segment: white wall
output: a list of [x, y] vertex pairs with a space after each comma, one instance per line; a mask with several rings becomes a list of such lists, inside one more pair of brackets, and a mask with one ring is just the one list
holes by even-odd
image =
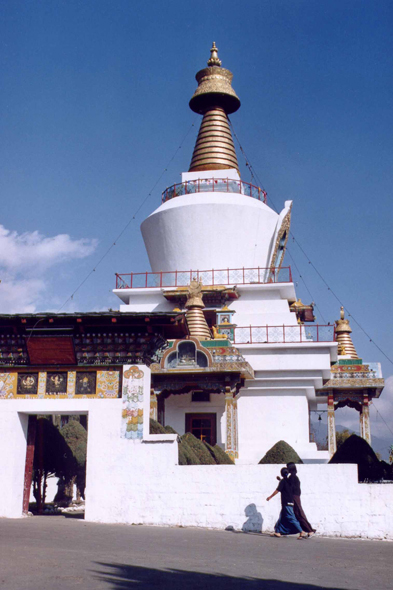
[[185, 431], [185, 413], [216, 413], [217, 417], [217, 444], [224, 447], [226, 438], [225, 407], [225, 394], [210, 394], [210, 403], [196, 402], [191, 402], [191, 392], [184, 394], [177, 394], [169, 396], [165, 401], [165, 424], [172, 426], [181, 436]]
[[[128, 440], [120, 437], [122, 399], [109, 400], [74, 400], [69, 408], [66, 400], [48, 401], [50, 413], [56, 403], [56, 412], [72, 413], [77, 401], [80, 411], [88, 410], [89, 423], [86, 498], [86, 519], [91, 521], [170, 525], [242, 528], [247, 519], [245, 512], [250, 505], [255, 504], [253, 522], [258, 521], [258, 512], [263, 521], [263, 531], [272, 530], [280, 509], [280, 503], [277, 497], [267, 504], [266, 497], [275, 489], [280, 466], [268, 465], [204, 466], [177, 466], [177, 443], [169, 435], [147, 436], [147, 441]], [[393, 539], [393, 514], [391, 509], [392, 485], [369, 485], [357, 483], [356, 465], [299, 465], [299, 476], [302, 482], [302, 502], [308, 518], [321, 534]], [[2, 475], [0, 490], [0, 516], [17, 518], [22, 516], [23, 481], [26, 447], [26, 413], [20, 418], [16, 409], [37, 407], [37, 400], [3, 401], [0, 406], [0, 468]], [[160, 442], [160, 436], [168, 437]]]
[[293, 447], [303, 459], [313, 451], [316, 456], [316, 445], [309, 442], [308, 403], [305, 395], [291, 395], [288, 388], [284, 396], [266, 392], [241, 390], [238, 401], [239, 457], [239, 463], [255, 465], [273, 445], [280, 440], [284, 440]]
[[[123, 478], [112, 478], [112, 486], [103, 486], [95, 496], [94, 511], [88, 495], [85, 519], [100, 522], [114, 522], [174, 526], [197, 526], [221, 529], [231, 526], [237, 529], [255, 530], [255, 523], [261, 522], [263, 531], [272, 531], [280, 510], [279, 495], [267, 503], [266, 498], [277, 486], [276, 476], [281, 466], [268, 465], [242, 466], [169, 466], [157, 453], [155, 465], [146, 470], [134, 454], [131, 470], [124, 464]], [[302, 483], [302, 500], [304, 509], [310, 521], [320, 534], [324, 535], [387, 539], [393, 540], [393, 517], [391, 509], [391, 486], [378, 484], [357, 484], [356, 465], [299, 465], [299, 473]], [[140, 459], [145, 458], [152, 451], [142, 445]], [[247, 516], [252, 512], [251, 523]], [[153, 448], [154, 455], [158, 449]]]

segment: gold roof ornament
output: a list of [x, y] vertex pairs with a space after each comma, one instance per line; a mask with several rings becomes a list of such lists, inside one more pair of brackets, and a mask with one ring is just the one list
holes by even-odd
[[211, 334], [203, 312], [204, 305], [202, 297], [202, 281], [198, 281], [194, 278], [190, 283], [188, 290], [188, 297], [185, 306], [187, 310], [185, 317], [190, 336], [193, 336], [201, 340], [211, 339]]
[[201, 70], [196, 74], [198, 86], [189, 104], [190, 108], [195, 112], [204, 115], [195, 146], [189, 171], [217, 170], [239, 168], [235, 149], [227, 115], [237, 111], [240, 106], [240, 101], [231, 85], [233, 74], [228, 70], [221, 67], [221, 61], [218, 57], [218, 50], [214, 42], [211, 51], [211, 56], [207, 63], [208, 67]]
[[340, 319], [335, 322], [335, 328], [336, 340], [338, 343], [338, 352], [340, 356], [347, 356], [353, 359], [359, 359], [357, 353], [352, 341], [351, 334], [352, 330], [349, 324], [349, 320], [344, 318], [344, 307], [341, 307], [340, 314]]
[[220, 59], [218, 57], [218, 50], [215, 43], [214, 41], [210, 50], [211, 54], [211, 56], [207, 63], [208, 66], [218, 66], [220, 67], [222, 63]]

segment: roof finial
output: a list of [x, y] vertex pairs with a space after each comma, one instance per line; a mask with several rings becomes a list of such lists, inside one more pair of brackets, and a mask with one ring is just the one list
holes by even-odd
[[339, 345], [339, 350], [338, 354], [346, 356], [353, 359], [359, 359], [357, 353], [352, 341], [351, 334], [352, 330], [349, 324], [349, 319], [344, 319], [344, 307], [342, 306], [340, 310], [340, 320], [335, 321], [335, 330], [336, 340]]
[[212, 47], [210, 50], [211, 54], [210, 58], [207, 62], [208, 67], [209, 66], [216, 66], [220, 67], [222, 62], [221, 61], [218, 57], [218, 50], [214, 41]]

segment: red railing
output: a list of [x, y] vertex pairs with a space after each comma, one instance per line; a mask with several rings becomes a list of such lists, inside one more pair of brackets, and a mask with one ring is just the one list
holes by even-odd
[[116, 274], [116, 289], [181, 287], [189, 285], [192, 279], [201, 280], [204, 285], [228, 285], [251, 284], [282, 283], [288, 283], [292, 282], [292, 275], [290, 267], [274, 268], [258, 268], [223, 269], [178, 271]]
[[319, 342], [331, 342], [335, 341], [335, 334], [334, 325], [296, 325], [290, 326], [286, 325], [276, 326], [260, 326], [234, 327], [234, 344], [271, 343], [296, 343]]
[[179, 196], [203, 192], [215, 192], [240, 194], [251, 197], [266, 203], [267, 199], [267, 193], [262, 189], [249, 183], [240, 180], [211, 178], [209, 179], [197, 179], [175, 184], [165, 189], [162, 194], [162, 203]]

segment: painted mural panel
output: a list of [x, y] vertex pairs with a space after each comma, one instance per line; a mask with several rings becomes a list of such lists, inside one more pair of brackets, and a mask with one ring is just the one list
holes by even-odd
[[75, 395], [95, 395], [96, 391], [96, 372], [76, 372], [76, 382]]
[[67, 396], [67, 372], [48, 372], [46, 375], [46, 396]]
[[144, 372], [137, 366], [128, 366], [124, 366], [122, 396], [122, 411], [121, 434], [122, 438], [137, 440], [142, 440], [143, 436], [143, 412], [144, 390]]
[[38, 392], [38, 373], [22, 373], [18, 375], [17, 395], [29, 396], [32, 395], [36, 396]]
[[120, 375], [119, 371], [97, 371], [97, 396], [100, 397], [113, 398], [117, 398], [119, 394], [120, 380]]
[[16, 396], [17, 386], [17, 373], [0, 373], [0, 399], [4, 399], [11, 398]]
[[120, 370], [112, 371], [108, 370], [96, 371], [58, 371], [50, 370], [35, 372], [0, 372], [0, 399], [65, 399], [86, 397], [97, 398], [118, 398], [120, 389]]

